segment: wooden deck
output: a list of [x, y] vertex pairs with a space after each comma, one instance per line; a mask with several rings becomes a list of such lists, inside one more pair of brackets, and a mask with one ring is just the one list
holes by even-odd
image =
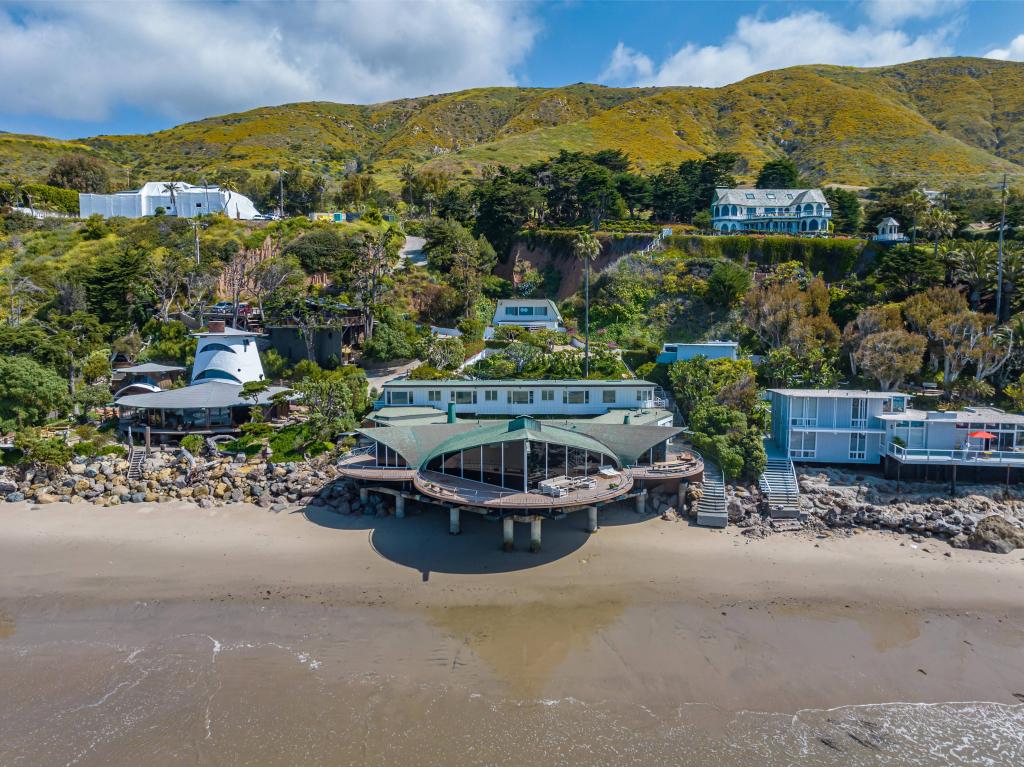
[[668, 452], [665, 461], [658, 462], [652, 465], [639, 465], [631, 468], [634, 479], [654, 480], [675, 479], [685, 479], [702, 474], [704, 470], [704, 463], [697, 453], [688, 449], [679, 448]]
[[416, 469], [391, 466], [383, 466], [376, 463], [376, 459], [374, 453], [351, 455], [342, 459], [337, 465], [339, 473], [350, 478], [380, 481], [411, 481], [416, 473]]
[[424, 494], [439, 500], [462, 505], [498, 509], [553, 509], [585, 506], [615, 498], [627, 493], [632, 489], [633, 479], [628, 471], [620, 472], [619, 477], [614, 479], [591, 475], [596, 482], [595, 488], [574, 490], [560, 497], [549, 496], [536, 491], [526, 492], [516, 491], [437, 472], [424, 471], [416, 474], [413, 479], [415, 487]]

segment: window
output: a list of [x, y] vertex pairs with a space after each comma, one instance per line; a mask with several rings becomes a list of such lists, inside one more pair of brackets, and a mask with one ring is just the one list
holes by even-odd
[[540, 316], [545, 316], [546, 318], [548, 312], [547, 307], [535, 307], [535, 315]]
[[498, 394], [497, 390], [485, 390], [485, 402], [497, 402], [497, 394]]
[[614, 404], [616, 401], [616, 394], [615, 390], [602, 390], [602, 403], [607, 404]]
[[767, 193], [766, 196], [768, 199], [772, 199], [772, 200], [776, 199], [776, 195], [773, 193]]
[[196, 205], [197, 208], [201, 208], [202, 207], [202, 203], [201, 202], [197, 202]]
[[512, 306], [505, 306], [505, 316], [516, 316], [518, 313], [518, 307]]
[[532, 316], [534, 313], [534, 307], [527, 306], [523, 306], [519, 308], [519, 316]]
[[427, 398], [429, 402], [441, 402], [441, 390], [429, 390]]
[[746, 199], [751, 200], [755, 199], [755, 195], [752, 193], [746, 193], [745, 195]]
[[534, 392], [531, 390], [512, 390], [507, 392], [507, 402], [510, 404], [515, 404], [519, 405], [526, 404], [533, 404], [534, 398]]
[[790, 454], [790, 458], [811, 458], [815, 457], [816, 445], [816, 435], [813, 433], [791, 433]]
[[850, 460], [864, 460], [866, 457], [866, 435], [854, 433], [850, 435], [849, 456]]
[[851, 428], [865, 428], [867, 424], [867, 401], [864, 399], [853, 399], [851, 402]]
[[476, 404], [477, 400], [476, 391], [453, 391], [451, 394], [451, 401], [457, 404]]
[[792, 402], [790, 422], [792, 426], [813, 426], [817, 425], [817, 398], [794, 398]]
[[407, 391], [390, 391], [388, 397], [388, 403], [394, 405], [407, 405], [411, 403], [411, 392]]
[[542, 390], [541, 395], [541, 400], [545, 402], [554, 402], [554, 390]]
[[563, 404], [588, 404], [590, 399], [590, 394], [589, 390], [563, 390]]

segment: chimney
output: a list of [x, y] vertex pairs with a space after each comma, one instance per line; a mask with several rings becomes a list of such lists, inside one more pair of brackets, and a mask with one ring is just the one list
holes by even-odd
[[214, 333], [223, 333], [225, 330], [225, 320], [210, 320], [208, 324], [208, 328], [209, 332]]
[[447, 423], [451, 424], [456, 423], [455, 404], [453, 401], [448, 404], [447, 415]]

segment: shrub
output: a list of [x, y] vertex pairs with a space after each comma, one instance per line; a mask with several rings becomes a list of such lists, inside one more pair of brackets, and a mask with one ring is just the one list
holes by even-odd
[[202, 437], [196, 434], [189, 434], [182, 438], [180, 442], [180, 446], [195, 456], [200, 454], [203, 448], [205, 443]]
[[40, 467], [55, 468], [62, 466], [70, 461], [73, 454], [72, 449], [62, 437], [44, 437], [38, 429], [29, 428], [15, 433], [14, 446], [23, 452], [22, 462]]

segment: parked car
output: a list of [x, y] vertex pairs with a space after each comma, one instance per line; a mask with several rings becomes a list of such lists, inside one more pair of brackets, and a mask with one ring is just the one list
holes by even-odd
[[226, 301], [220, 301], [210, 307], [210, 311], [213, 313], [231, 313], [233, 310], [233, 303]]

